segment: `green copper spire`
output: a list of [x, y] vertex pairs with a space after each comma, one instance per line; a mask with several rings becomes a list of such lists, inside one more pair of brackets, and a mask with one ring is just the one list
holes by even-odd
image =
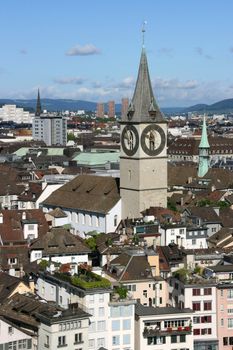
[[202, 132], [201, 141], [199, 147], [199, 160], [198, 173], [198, 177], [203, 177], [208, 172], [209, 166], [209, 148], [210, 148], [208, 140], [206, 122], [205, 117], [205, 115], [203, 119]]
[[202, 132], [201, 141], [199, 145], [199, 149], [202, 148], [210, 148], [208, 140], [207, 131], [205, 116], [205, 114], [203, 118]]

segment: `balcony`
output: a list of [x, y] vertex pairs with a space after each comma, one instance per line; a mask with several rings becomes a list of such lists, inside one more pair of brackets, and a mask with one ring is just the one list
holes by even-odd
[[192, 330], [191, 326], [187, 326], [181, 327], [183, 326], [175, 327], [170, 327], [162, 329], [158, 327], [153, 327], [149, 326], [151, 327], [145, 327], [143, 332], [143, 336], [144, 338], [156, 336], [163, 336], [174, 335], [191, 334]]

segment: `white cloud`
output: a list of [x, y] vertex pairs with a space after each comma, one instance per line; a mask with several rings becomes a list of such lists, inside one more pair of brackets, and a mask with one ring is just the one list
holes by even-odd
[[83, 46], [78, 45], [68, 50], [66, 53], [67, 56], [82, 56], [91, 55], [100, 54], [100, 49], [99, 49], [92, 44], [87, 44]]
[[85, 79], [80, 77], [64, 77], [62, 78], [55, 78], [54, 81], [55, 83], [63, 85], [70, 84], [75, 84], [80, 85], [84, 83]]

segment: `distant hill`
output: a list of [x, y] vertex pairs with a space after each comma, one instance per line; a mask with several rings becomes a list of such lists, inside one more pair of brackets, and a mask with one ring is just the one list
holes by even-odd
[[185, 113], [190, 112], [202, 112], [221, 113], [226, 113], [233, 112], [233, 98], [231, 99], [226, 99], [222, 100], [210, 105], [204, 104], [199, 104], [183, 109], [184, 114]]
[[[65, 110], [76, 111], [78, 110], [93, 111], [93, 113], [96, 109], [97, 103], [95, 102], [81, 100], [63, 99], [52, 99], [44, 98], [46, 99], [41, 99], [42, 109], [45, 109], [49, 111], [67, 111]], [[201, 113], [205, 112], [216, 113], [226, 113], [233, 112], [233, 98], [223, 100], [210, 105], [206, 104], [196, 104], [196, 105], [184, 108], [185, 107], [178, 107], [160, 108], [166, 114], [176, 114], [192, 112], [197, 112]], [[19, 107], [22, 107], [27, 110], [31, 111], [35, 110], [36, 103], [36, 99], [0, 99], [0, 106], [4, 104], [15, 104]], [[116, 104], [116, 113], [120, 113], [121, 109], [121, 104]], [[107, 103], [105, 103], [105, 110], [107, 113]]]
[[[51, 112], [54, 111], [67, 111], [65, 110], [75, 111], [79, 110], [92, 111], [94, 112], [96, 109], [97, 103], [95, 102], [81, 100], [63, 99], [50, 99], [44, 98], [46, 99], [41, 99], [41, 101], [42, 109], [47, 110]], [[15, 104], [19, 107], [22, 107], [26, 109], [29, 108], [35, 110], [36, 104], [36, 99], [0, 99], [0, 106], [6, 104]], [[116, 112], [120, 112], [121, 108], [121, 104], [116, 104]], [[107, 104], [105, 104], [105, 109], [107, 113]]]

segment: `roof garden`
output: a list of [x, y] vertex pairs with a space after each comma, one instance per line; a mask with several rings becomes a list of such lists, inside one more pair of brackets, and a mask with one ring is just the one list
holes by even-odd
[[79, 287], [86, 290], [89, 289], [102, 288], [106, 289], [111, 287], [111, 282], [105, 278], [102, 277], [88, 270], [84, 269], [79, 269], [78, 273], [73, 275], [67, 274], [68, 273], [56, 272], [54, 273], [54, 277], [56, 277], [77, 287]]

